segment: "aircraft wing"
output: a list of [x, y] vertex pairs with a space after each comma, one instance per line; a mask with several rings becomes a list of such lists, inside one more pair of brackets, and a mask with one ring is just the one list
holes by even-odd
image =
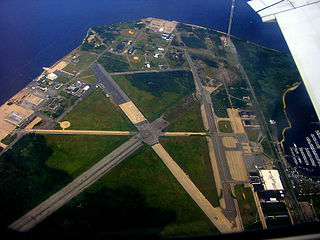
[[261, 17], [264, 22], [277, 21], [287, 43], [307, 90], [319, 119], [320, 121], [320, 0], [254, 0], [247, 2]]

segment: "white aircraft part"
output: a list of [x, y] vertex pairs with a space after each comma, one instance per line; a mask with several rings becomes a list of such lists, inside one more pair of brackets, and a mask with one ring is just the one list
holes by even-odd
[[318, 117], [320, 120], [320, 66], [319, 68], [320, 59], [320, 0], [253, 0], [247, 3], [261, 16], [263, 21], [271, 21], [276, 19], [278, 23], [301, 75]]

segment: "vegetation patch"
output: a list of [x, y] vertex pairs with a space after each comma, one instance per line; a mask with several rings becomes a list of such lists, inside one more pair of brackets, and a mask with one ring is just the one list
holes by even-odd
[[200, 109], [200, 105], [193, 94], [188, 96], [183, 99], [178, 103], [174, 105], [165, 113], [164, 118], [171, 123], [166, 129], [166, 131], [203, 131], [204, 129], [201, 112]]
[[232, 133], [233, 131], [230, 121], [224, 120], [222, 120], [218, 122], [219, 131], [223, 133]]
[[47, 146], [45, 137], [40, 135], [29, 134], [24, 136], [9, 150], [0, 156], [0, 216], [0, 226], [4, 228], [27, 212], [71, 181], [72, 179], [69, 175], [62, 171], [50, 168], [45, 163], [48, 158], [53, 152], [50, 147]]
[[66, 172], [71, 176], [75, 178], [88, 169], [100, 160], [127, 140], [130, 138], [127, 136], [101, 136], [79, 135], [46, 135], [47, 144], [53, 151], [52, 155], [48, 159], [46, 163], [49, 167], [62, 170]]
[[286, 89], [298, 82], [302, 82], [296, 66], [290, 54], [288, 54], [274, 50], [269, 49], [253, 44], [249, 44], [246, 41], [233, 38], [233, 41], [238, 51], [241, 60], [250, 80], [250, 81], [266, 119], [273, 119], [277, 122], [278, 130], [278, 135], [282, 137], [282, 129], [289, 125], [288, 124], [283, 108], [282, 97]]
[[1, 142], [5, 144], [5, 145], [9, 145], [10, 143], [16, 139], [17, 135], [18, 134], [8, 134], [6, 137], [1, 140]]
[[235, 189], [236, 198], [238, 203], [241, 216], [243, 225], [245, 229], [253, 229], [249, 226], [252, 226], [257, 223], [260, 223], [254, 226], [261, 228], [262, 228], [255, 202], [252, 192], [251, 188], [250, 187], [246, 187], [245, 188], [243, 184], [239, 185], [236, 185], [234, 189]]
[[211, 97], [215, 114], [219, 117], [223, 118], [227, 118], [228, 117], [227, 108], [231, 108], [230, 102], [225, 89], [222, 90], [217, 93], [215, 93], [211, 94]]
[[123, 57], [122, 56], [109, 53], [107, 53], [105, 54], [99, 58], [98, 62], [105, 68], [107, 72], [125, 72], [130, 70], [130, 66], [127, 60]]
[[160, 140], [161, 143], [171, 156], [190, 178], [199, 189], [210, 202], [214, 207], [219, 206], [219, 199], [215, 183], [208, 150], [206, 138], [204, 137], [193, 136], [191, 137], [162, 137]]
[[87, 52], [81, 51], [80, 50], [79, 55], [76, 59], [75, 58], [76, 62], [72, 62], [67, 65], [63, 70], [68, 72], [74, 74], [78, 72], [83, 69], [87, 68], [95, 59], [96, 61], [97, 56], [98, 55]]
[[103, 93], [100, 89], [95, 89], [88, 97], [80, 102], [63, 120], [71, 123], [70, 129], [85, 130], [93, 129], [96, 130], [134, 130], [135, 128], [126, 116], [119, 107], [115, 107], [110, 101]]
[[97, 78], [96, 77], [90, 69], [86, 69], [86, 70], [82, 72], [79, 76], [79, 78], [83, 81], [94, 84], [95, 83], [97, 82]]
[[270, 157], [272, 156], [272, 149], [271, 149], [267, 138], [265, 137], [261, 143], [261, 144], [263, 148], [263, 152]]
[[245, 131], [248, 137], [249, 141], [256, 142], [258, 141], [259, 133], [260, 135], [261, 130], [256, 128], [245, 128]]
[[63, 231], [73, 234], [89, 233], [93, 235], [98, 234], [102, 236], [112, 235], [113, 237], [134, 236], [167, 237], [181, 235], [195, 235], [215, 233], [218, 232], [206, 216], [187, 194], [170, 172], [149, 146], [143, 146], [123, 162], [117, 166], [99, 180], [84, 192], [51, 216], [38, 226], [38, 231], [46, 231], [52, 229], [56, 231]]
[[188, 71], [176, 71], [172, 72], [146, 73], [118, 76], [114, 76], [114, 79], [136, 105], [144, 115], [147, 118], [151, 121], [159, 117], [169, 108], [186, 96], [191, 94], [195, 88], [192, 73]]

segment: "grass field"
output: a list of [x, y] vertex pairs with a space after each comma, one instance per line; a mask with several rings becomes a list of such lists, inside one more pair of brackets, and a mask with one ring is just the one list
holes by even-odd
[[[241, 216], [244, 228], [246, 229], [250, 228], [250, 226], [256, 224], [254, 223], [260, 222], [259, 216], [255, 203], [251, 188], [247, 187], [246, 186], [245, 188], [243, 184], [239, 185], [235, 185], [235, 192], [238, 203]], [[257, 226], [261, 225], [260, 228], [262, 227], [261, 223]]]
[[68, 82], [71, 81], [71, 78], [70, 78], [66, 76], [62, 76], [58, 78], [54, 81], [56, 81], [62, 83], [63, 83], [63, 84]]
[[39, 135], [29, 134], [24, 136], [10, 149], [7, 152], [0, 156], [0, 205], [0, 227], [3, 229], [44, 200], [72, 180], [71, 176], [62, 171], [50, 168], [46, 165], [46, 161], [53, 152], [47, 145], [45, 137]]
[[109, 53], [106, 53], [106, 54], [100, 57], [98, 61], [106, 70], [108, 72], [123, 72], [128, 71], [130, 70], [130, 66], [127, 60], [122, 56], [117, 55]]
[[136, 74], [121, 76], [114, 76], [114, 79], [136, 105], [146, 118], [151, 121], [161, 116], [166, 110], [186, 96], [190, 94], [194, 91], [194, 84], [191, 72], [185, 71], [176, 71], [174, 72], [146, 73]]
[[249, 141], [255, 142], [258, 141], [259, 134], [261, 131], [260, 129], [252, 128], [245, 128], [245, 131], [248, 137]]
[[74, 178], [78, 176], [97, 162], [117, 147], [130, 138], [127, 136], [106, 136], [70, 135], [46, 135], [46, 140], [49, 147], [53, 150], [53, 154], [49, 157], [46, 163], [49, 167], [62, 170], [66, 172]]
[[223, 90], [217, 93], [212, 93], [211, 96], [212, 101], [215, 114], [219, 117], [225, 118], [228, 117], [227, 108], [231, 108], [230, 102], [226, 92], [226, 90]]
[[194, 104], [191, 109], [187, 110], [187, 112], [183, 115], [179, 117], [164, 130], [169, 131], [204, 131], [204, 128], [201, 113], [199, 104]]
[[136, 130], [132, 124], [120, 108], [114, 106], [109, 100], [103, 93], [100, 89], [95, 89], [88, 97], [80, 102], [68, 115], [64, 117], [63, 121], [70, 121], [71, 125], [69, 129], [98, 130]]
[[89, 52], [81, 51], [79, 53], [79, 57], [76, 59], [79, 59], [79, 62], [77, 63], [72, 63], [72, 62], [67, 65], [63, 70], [70, 73], [74, 74], [83, 69], [87, 68], [97, 57], [97, 55], [88, 53]]
[[181, 235], [197, 235], [202, 234], [217, 233], [216, 229], [200, 209], [187, 194], [184, 190], [161, 161], [155, 154], [149, 146], [144, 146], [112, 170], [96, 183], [57, 212], [51, 216], [38, 226], [37, 231], [47, 231], [53, 228], [56, 231], [67, 231], [71, 234], [78, 234], [89, 233], [91, 237], [97, 235], [104, 236], [112, 235], [120, 237], [127, 236], [141, 236], [141, 235], [153, 237], [160, 236], [165, 237]]
[[229, 121], [222, 120], [218, 122], [219, 131], [223, 133], [232, 133], [233, 131], [230, 121]]
[[268, 139], [265, 137], [261, 143], [261, 144], [263, 148], [263, 152], [270, 157], [272, 157], [272, 150], [269, 145], [268, 143]]
[[236, 39], [232, 39], [237, 49], [240, 56], [240, 59], [253, 87], [258, 100], [266, 119], [273, 119], [277, 122], [278, 132], [278, 136], [282, 138], [282, 129], [289, 125], [288, 124], [283, 108], [282, 96], [286, 90], [297, 82], [302, 82], [296, 66], [290, 54], [285, 53], [274, 50], [264, 48], [260, 46], [246, 42], [247, 41]]
[[90, 69], [86, 69], [88, 70], [83, 71], [79, 76], [80, 79], [86, 82], [91, 83], [93, 84], [97, 82], [97, 78], [96, 77]]
[[162, 137], [160, 140], [161, 143], [171, 156], [184, 171], [189, 175], [191, 179], [194, 183], [204, 195], [211, 203], [214, 207], [219, 206], [218, 195], [215, 184], [207, 145], [206, 138], [204, 137], [192, 136], [194, 137]]

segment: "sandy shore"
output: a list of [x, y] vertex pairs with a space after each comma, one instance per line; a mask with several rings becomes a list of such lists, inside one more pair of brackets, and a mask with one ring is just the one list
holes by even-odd
[[294, 90], [299, 86], [300, 86], [301, 82], [297, 84], [296, 84], [293, 86], [287, 89], [284, 93], [282, 99], [283, 99], [283, 103], [284, 107], [283, 110], [285, 114], [287, 120], [289, 124], [289, 126], [283, 129], [282, 132], [282, 140], [280, 142], [282, 148], [284, 151], [283, 143], [285, 140], [285, 135], [284, 135], [286, 130], [290, 129], [292, 126], [290, 121], [287, 115], [286, 109], [286, 105], [285, 98], [286, 94]]

